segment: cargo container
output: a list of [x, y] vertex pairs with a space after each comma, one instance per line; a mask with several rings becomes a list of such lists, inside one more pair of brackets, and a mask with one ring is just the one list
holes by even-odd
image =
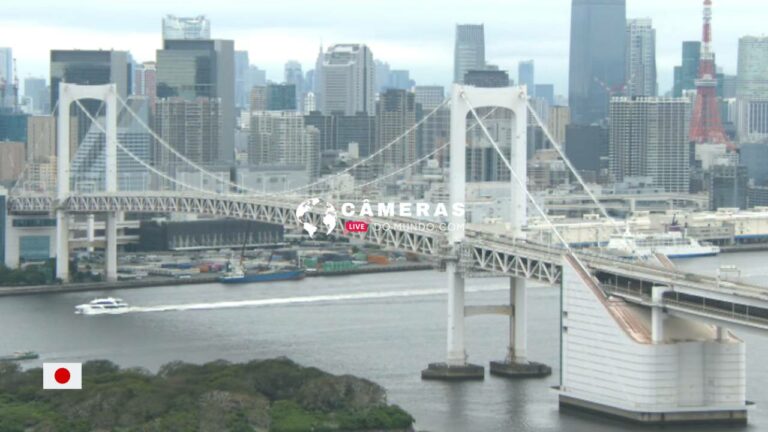
[[385, 265], [389, 264], [389, 259], [387, 256], [381, 255], [368, 255], [367, 259], [368, 263], [374, 264]]

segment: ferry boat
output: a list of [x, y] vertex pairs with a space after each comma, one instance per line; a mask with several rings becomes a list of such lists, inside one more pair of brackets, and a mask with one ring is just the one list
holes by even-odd
[[8, 355], [0, 356], [0, 362], [12, 362], [17, 361], [30, 360], [39, 358], [39, 356], [36, 352], [30, 351], [26, 351], [24, 352], [16, 352], [12, 354]]
[[690, 237], [685, 236], [679, 231], [671, 231], [666, 233], [652, 234], [632, 234], [627, 232], [622, 235], [612, 237], [605, 248], [620, 253], [623, 257], [636, 258], [646, 258], [655, 253], [665, 254], [669, 258], [688, 258], [714, 256], [719, 254], [721, 250], [718, 246], [700, 242]]
[[86, 304], [82, 304], [75, 307], [75, 313], [85, 315], [114, 314], [124, 313], [130, 306], [123, 300], [119, 298], [108, 297], [106, 298], [97, 298]]
[[234, 266], [232, 270], [219, 277], [219, 282], [227, 284], [248, 283], [294, 280], [299, 280], [305, 277], [304, 271], [297, 269], [289, 269], [269, 270], [252, 273], [247, 272], [240, 266]]

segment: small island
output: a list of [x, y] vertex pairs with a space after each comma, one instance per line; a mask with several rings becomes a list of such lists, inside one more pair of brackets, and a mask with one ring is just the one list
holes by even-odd
[[220, 360], [202, 365], [174, 362], [162, 366], [156, 374], [141, 368], [122, 369], [106, 359], [83, 363], [83, 391], [42, 391], [42, 371], [38, 368], [24, 371], [15, 363], [0, 364], [0, 432], [73, 432], [140, 431], [163, 432], [172, 431], [231, 432], [368, 431], [411, 431], [414, 419], [398, 406], [387, 403], [385, 390], [379, 385], [367, 380], [347, 375], [336, 376], [312, 367], [303, 367], [286, 358], [279, 358], [238, 364]]

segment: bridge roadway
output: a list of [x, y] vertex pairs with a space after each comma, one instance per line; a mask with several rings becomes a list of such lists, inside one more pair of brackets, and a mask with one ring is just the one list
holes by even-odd
[[[633, 261], [586, 251], [576, 251], [576, 255], [599, 281], [605, 292], [645, 306], [661, 306], [670, 311], [721, 324], [734, 324], [768, 331], [768, 288], [738, 282], [718, 280], [714, 277], [683, 272], [672, 267]], [[496, 232], [468, 229], [458, 257], [449, 244], [444, 226], [412, 218], [392, 217], [363, 218], [371, 224], [365, 233], [342, 232], [344, 236], [370, 242], [386, 248], [436, 257], [442, 261], [457, 260], [462, 271], [470, 275], [478, 273], [521, 277], [549, 284], [561, 283], [563, 256], [568, 252], [556, 246], [538, 244]], [[240, 195], [208, 195], [174, 192], [72, 195], [64, 203], [57, 203], [49, 196], [9, 197], [9, 211], [16, 214], [47, 213], [59, 208], [74, 213], [124, 212], [151, 213], [177, 212], [255, 220], [301, 229], [301, 225], [295, 216], [296, 207], [304, 199], [296, 197], [252, 197]], [[652, 302], [650, 292], [655, 285], [667, 287], [661, 305]], [[315, 208], [309, 216], [313, 224], [321, 228], [324, 213]], [[337, 215], [341, 227], [348, 221], [358, 221], [362, 218]]]

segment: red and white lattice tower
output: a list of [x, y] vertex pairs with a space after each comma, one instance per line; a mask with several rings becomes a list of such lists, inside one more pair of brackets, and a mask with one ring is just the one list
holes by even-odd
[[733, 146], [723, 129], [717, 97], [717, 83], [714, 54], [712, 50], [712, 29], [711, 25], [712, 15], [712, 0], [704, 0], [703, 29], [701, 53], [698, 78], [695, 83], [697, 91], [696, 100], [690, 126], [690, 140], [700, 144], [706, 143], [711, 144], [726, 144], [729, 148]]

